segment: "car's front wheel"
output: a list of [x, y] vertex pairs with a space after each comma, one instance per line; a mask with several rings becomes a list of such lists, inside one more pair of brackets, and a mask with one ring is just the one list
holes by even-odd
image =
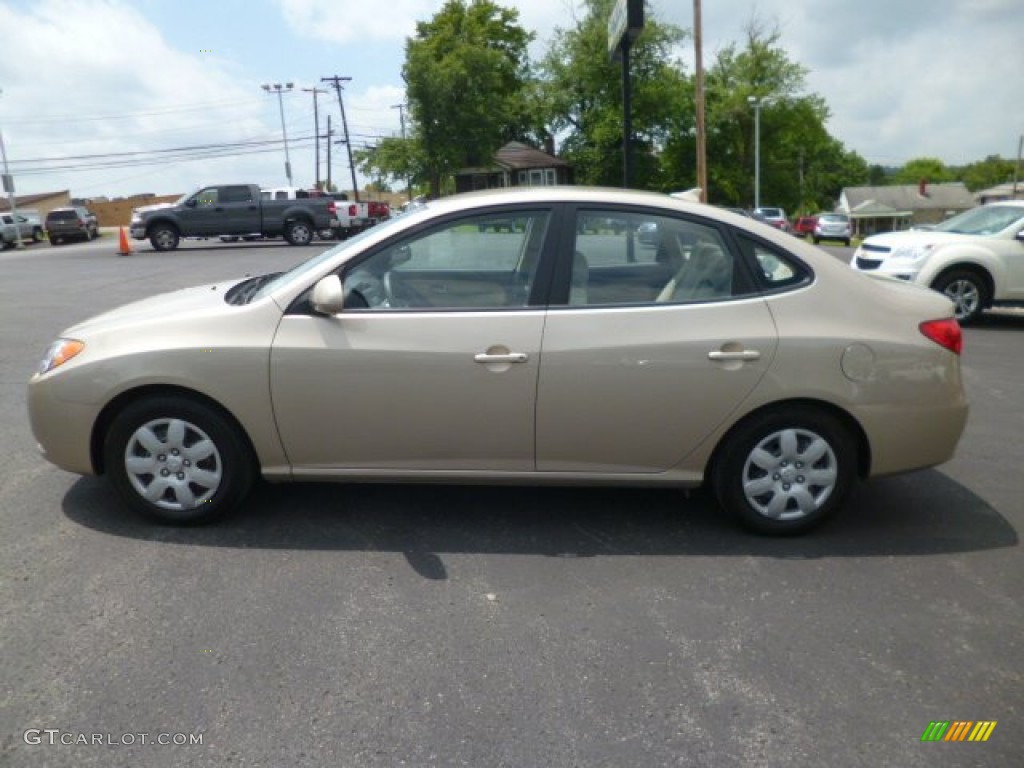
[[113, 419], [104, 443], [105, 467], [118, 494], [130, 508], [148, 517], [171, 524], [194, 524], [210, 522], [235, 508], [244, 498], [254, 481], [255, 462], [245, 439], [234, 424], [218, 410], [198, 401], [182, 397], [166, 396], [137, 401], [129, 405]]
[[314, 230], [309, 224], [304, 221], [293, 221], [287, 225], [284, 235], [286, 241], [292, 245], [307, 245], [313, 240], [314, 234]]
[[172, 227], [168, 225], [159, 225], [151, 230], [149, 239], [154, 248], [159, 251], [167, 251], [174, 250], [178, 246], [180, 239], [179, 233]]
[[721, 505], [749, 529], [762, 534], [787, 535], [802, 533], [819, 524], [842, 505], [856, 476], [856, 449], [848, 429], [837, 419], [823, 410], [799, 407], [758, 414], [742, 423], [727, 437], [720, 450], [712, 478], [716, 494]]
[[966, 325], [978, 319], [987, 304], [988, 288], [983, 279], [975, 272], [963, 270], [956, 270], [942, 275], [933, 283], [932, 288], [944, 294], [953, 301], [955, 317], [962, 324]]

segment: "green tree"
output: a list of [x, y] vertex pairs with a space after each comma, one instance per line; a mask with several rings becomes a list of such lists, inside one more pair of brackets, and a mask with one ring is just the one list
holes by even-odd
[[783, 206], [789, 211], [830, 209], [843, 186], [867, 182], [868, 164], [827, 132], [825, 125], [830, 113], [823, 97], [805, 92], [807, 68], [791, 60], [780, 44], [780, 32], [755, 19], [747, 25], [744, 46], [728, 45], [719, 52], [708, 72], [706, 97], [708, 144], [709, 200], [732, 205], [750, 205], [754, 196], [755, 117], [752, 99], [760, 104], [761, 203]]
[[1005, 159], [998, 155], [990, 155], [983, 160], [955, 169], [954, 173], [956, 180], [962, 181], [972, 192], [981, 190], [1012, 181], [1016, 164], [1014, 160]]
[[[540, 62], [533, 109], [547, 133], [563, 137], [560, 154], [574, 166], [578, 183], [620, 186], [622, 182], [623, 113], [621, 64], [609, 60], [607, 45], [607, 22], [614, 0], [584, 0], [583, 17], [573, 29], [556, 29], [548, 50]], [[680, 28], [658, 22], [648, 14], [644, 29], [631, 48], [631, 60], [634, 187], [663, 190], [693, 185], [695, 161], [693, 132], [694, 118], [692, 87], [673, 51], [686, 36]]]
[[418, 165], [429, 182], [432, 197], [441, 193], [442, 179], [460, 167], [485, 163], [502, 144], [527, 133], [529, 122], [524, 95], [529, 77], [527, 47], [533, 36], [518, 24], [518, 11], [499, 6], [489, 0], [449, 0], [429, 22], [418, 22], [415, 36], [407, 40], [403, 77], [406, 81], [413, 141], [418, 151], [409, 153], [407, 168]]
[[890, 183], [900, 185], [918, 184], [922, 180], [931, 183], [940, 183], [954, 180], [954, 175], [940, 159], [932, 157], [921, 157], [910, 160], [893, 175]]

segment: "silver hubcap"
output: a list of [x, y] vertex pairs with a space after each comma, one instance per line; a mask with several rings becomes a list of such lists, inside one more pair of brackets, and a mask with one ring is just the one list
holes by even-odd
[[169, 248], [174, 244], [174, 234], [166, 230], [162, 230], [157, 233], [156, 239], [160, 246]]
[[823, 505], [834, 490], [838, 477], [837, 459], [829, 443], [814, 432], [802, 429], [784, 429], [767, 436], [750, 453], [743, 469], [743, 488], [746, 499], [754, 509], [766, 517], [778, 520], [792, 520], [811, 514]]
[[312, 231], [303, 225], [295, 225], [292, 230], [292, 237], [297, 242], [303, 243], [312, 239]]
[[955, 316], [959, 320], [969, 316], [977, 310], [980, 300], [980, 292], [975, 284], [967, 280], [956, 280], [947, 285], [943, 293], [955, 303]]
[[216, 492], [222, 480], [223, 467], [219, 453], [213, 441], [199, 427], [180, 419], [161, 418], [148, 422], [133, 433], [125, 450], [125, 469], [131, 484], [142, 497], [160, 508], [177, 511], [192, 509], [210, 500]]

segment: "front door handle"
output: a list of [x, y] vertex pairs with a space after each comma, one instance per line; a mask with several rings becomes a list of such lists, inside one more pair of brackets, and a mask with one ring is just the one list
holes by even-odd
[[501, 363], [524, 363], [528, 361], [528, 357], [527, 353], [509, 352], [511, 353], [499, 354], [478, 353], [474, 357], [475, 362], [484, 364]]
[[708, 359], [716, 361], [751, 361], [760, 359], [761, 353], [756, 350], [747, 350], [729, 351], [715, 350], [708, 353]]

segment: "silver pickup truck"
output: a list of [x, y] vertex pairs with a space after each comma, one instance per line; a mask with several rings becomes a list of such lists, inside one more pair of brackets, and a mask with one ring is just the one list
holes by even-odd
[[185, 195], [170, 206], [134, 210], [129, 233], [136, 240], [149, 239], [156, 250], [165, 251], [176, 249], [182, 237], [208, 237], [259, 234], [269, 237], [283, 236], [291, 245], [309, 245], [317, 231], [337, 227], [337, 208], [331, 198], [311, 198], [287, 200], [262, 200], [259, 185], [236, 184], [208, 186]]

